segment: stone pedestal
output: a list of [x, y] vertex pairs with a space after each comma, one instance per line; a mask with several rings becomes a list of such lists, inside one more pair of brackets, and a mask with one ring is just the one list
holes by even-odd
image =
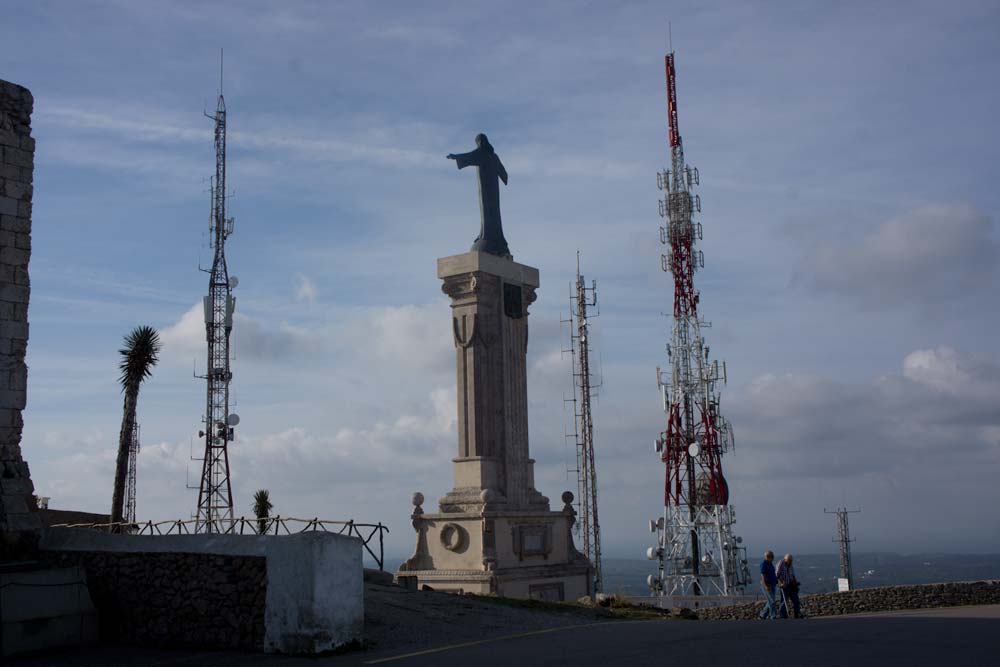
[[589, 594], [590, 564], [574, 547], [571, 531], [575, 520], [571, 492], [564, 493], [562, 511], [550, 511], [549, 500], [534, 488], [533, 464], [528, 447], [526, 356], [528, 340], [528, 310], [539, 284], [537, 269], [492, 254], [471, 252], [438, 260], [438, 277], [443, 280], [442, 290], [452, 299], [452, 330], [456, 353], [458, 426], [458, 449], [454, 464], [454, 488], [439, 501], [439, 513], [424, 514], [422, 493], [414, 494], [412, 521], [417, 534], [416, 553], [401, 566], [397, 576], [401, 582], [438, 590], [567, 601]]

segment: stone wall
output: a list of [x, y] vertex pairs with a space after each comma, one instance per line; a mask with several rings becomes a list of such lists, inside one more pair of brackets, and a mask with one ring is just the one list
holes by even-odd
[[[361, 539], [317, 530], [289, 535], [230, 535], [208, 534], [161, 535], [126, 535], [94, 530], [52, 527], [43, 532], [39, 545], [40, 555], [57, 563], [79, 563], [87, 569], [92, 588], [91, 593], [104, 625], [104, 614], [110, 609], [114, 626], [127, 631], [119, 637], [124, 641], [183, 643], [260, 648], [259, 634], [262, 630], [264, 652], [317, 655], [361, 640], [364, 620], [364, 590]], [[142, 610], [138, 621], [114, 616], [117, 611], [135, 607]], [[215, 633], [202, 628], [202, 634], [188, 624], [193, 620], [196, 626], [214, 625]]]
[[[1000, 581], [978, 581], [872, 588], [843, 592], [806, 595], [801, 597], [803, 612], [809, 616], [823, 616], [970, 605], [1000, 604]], [[699, 618], [706, 620], [721, 620], [725, 619], [748, 620], [755, 619], [763, 607], [763, 601], [754, 604], [704, 609], [698, 611]]]
[[34, 512], [33, 488], [27, 464], [22, 458], [20, 444], [23, 423], [21, 413], [26, 403], [27, 370], [25, 356], [28, 334], [27, 314], [29, 297], [28, 268], [30, 249], [34, 140], [30, 135], [30, 120], [34, 99], [26, 88], [0, 80], [0, 561], [22, 558], [33, 546], [40, 523]]
[[43, 552], [46, 560], [57, 566], [81, 565], [85, 569], [89, 592], [99, 615], [101, 641], [150, 645], [226, 646], [252, 650], [262, 650], [265, 636], [266, 562], [265, 557], [179, 553], [64, 552]]

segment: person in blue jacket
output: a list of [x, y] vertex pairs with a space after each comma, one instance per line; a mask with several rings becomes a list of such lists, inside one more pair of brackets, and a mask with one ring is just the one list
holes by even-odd
[[772, 550], [767, 550], [764, 555], [764, 559], [760, 565], [761, 587], [765, 597], [765, 604], [759, 615], [760, 619], [777, 619], [778, 606], [776, 601], [777, 589], [777, 577], [774, 562], [774, 554]]

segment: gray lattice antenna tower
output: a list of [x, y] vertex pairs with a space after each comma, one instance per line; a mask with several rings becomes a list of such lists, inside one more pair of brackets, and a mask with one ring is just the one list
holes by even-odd
[[853, 572], [850, 543], [854, 541], [850, 535], [848, 514], [853, 513], [860, 513], [860, 509], [856, 510], [849, 510], [845, 508], [837, 508], [834, 512], [824, 509], [824, 513], [836, 515], [837, 529], [837, 536], [832, 539], [839, 545], [840, 578], [846, 580], [848, 590], [854, 590]]
[[133, 426], [128, 453], [127, 478], [126, 489], [125, 510], [123, 519], [127, 523], [134, 524], [136, 520], [136, 489], [137, 467], [137, 459], [140, 449], [140, 429], [138, 419], [136, 419]]
[[215, 123], [216, 168], [211, 187], [212, 211], [210, 222], [211, 244], [214, 251], [208, 294], [203, 300], [207, 345], [207, 365], [206, 372], [207, 392], [204, 428], [198, 435], [206, 439], [196, 518], [196, 532], [224, 532], [231, 524], [234, 516], [228, 452], [228, 445], [234, 438], [234, 428], [239, 422], [237, 415], [229, 413], [231, 373], [230, 360], [230, 335], [232, 330], [235, 300], [230, 291], [236, 285], [236, 277], [229, 277], [225, 251], [225, 240], [233, 233], [234, 220], [226, 216], [226, 142], [227, 114], [222, 90], [220, 65], [220, 90], [215, 115], [206, 114]]
[[600, 529], [598, 517], [598, 495], [595, 460], [592, 406], [592, 398], [597, 388], [592, 382], [593, 374], [590, 358], [590, 319], [598, 314], [587, 311], [597, 306], [596, 280], [588, 288], [580, 270], [580, 259], [578, 251], [576, 280], [570, 291], [571, 313], [569, 321], [571, 329], [570, 341], [573, 358], [574, 396], [574, 433], [578, 480], [577, 513], [577, 528], [582, 542], [583, 552], [594, 566], [593, 589], [595, 594], [603, 590], [603, 582], [601, 556]]

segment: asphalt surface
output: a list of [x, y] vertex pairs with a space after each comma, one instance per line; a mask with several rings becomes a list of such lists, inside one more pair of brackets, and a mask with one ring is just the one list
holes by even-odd
[[144, 665], [170, 667], [210, 665], [214, 667], [321, 664], [334, 666], [372, 664], [410, 666], [460, 664], [472, 667], [547, 665], [654, 665], [675, 664], [736, 665], [748, 667], [787, 663], [819, 667], [919, 665], [945, 666], [998, 664], [1000, 653], [1000, 605], [980, 607], [965, 607], [800, 620], [770, 621], [634, 621], [590, 622], [446, 644], [437, 644], [403, 652], [387, 650], [361, 651], [315, 659], [217, 651], [169, 651], [121, 647], [99, 647], [11, 661], [9, 667], [33, 665]]

